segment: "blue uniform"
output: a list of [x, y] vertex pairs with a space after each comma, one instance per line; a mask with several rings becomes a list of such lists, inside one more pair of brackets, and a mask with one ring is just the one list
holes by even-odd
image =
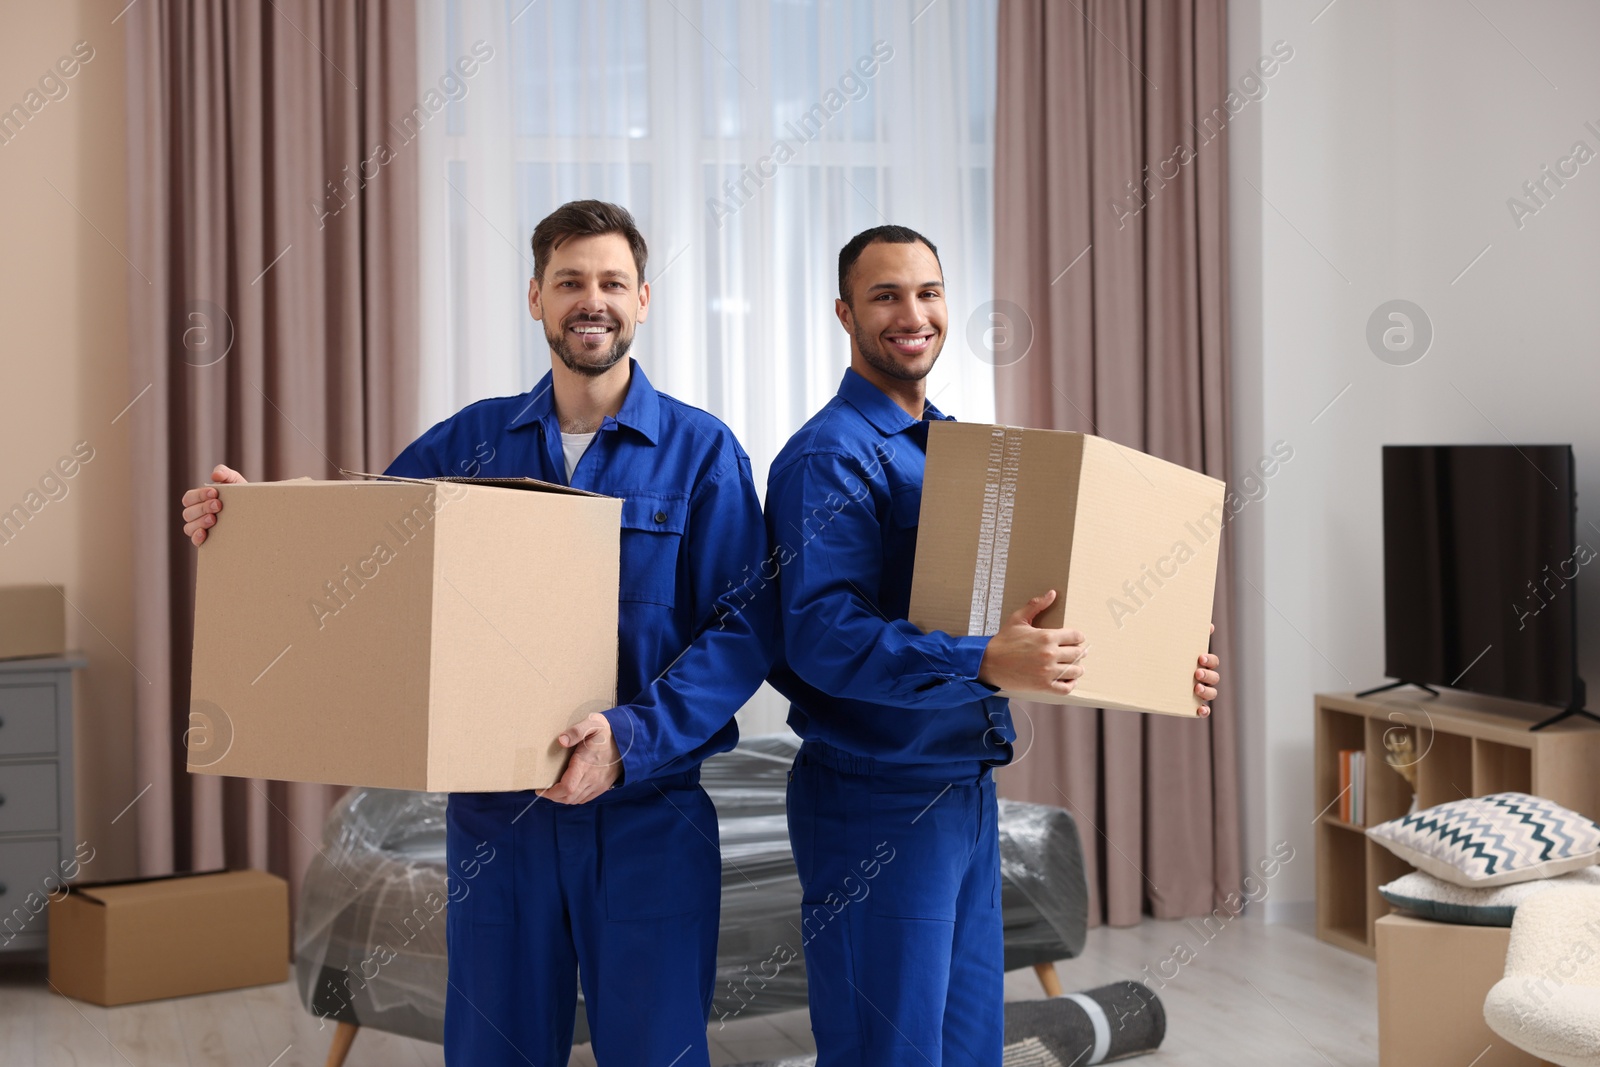
[[[566, 1064], [570, 1051], [580, 976], [597, 1062], [616, 1067], [708, 1065], [706, 1026], [713, 991], [720, 899], [720, 868], [716, 813], [698, 782], [700, 761], [735, 744], [734, 716], [767, 674], [773, 622], [745, 587], [765, 556], [765, 531], [747, 457], [730, 431], [711, 415], [658, 393], [635, 363], [627, 396], [616, 417], [607, 417], [572, 473], [571, 486], [623, 498], [619, 608], [618, 705], [606, 712], [623, 757], [618, 786], [585, 806], [558, 805], [527, 792], [451, 794], [447, 810], [449, 984], [445, 1025], [446, 1060], [454, 1065]], [[529, 477], [569, 484], [548, 374], [530, 393], [475, 403], [421, 435], [387, 469], [401, 476]]]
[[907, 621], [925, 458], [927, 420], [948, 418], [928, 404], [923, 421], [912, 418], [868, 380], [848, 369], [837, 394], [787, 443], [770, 470], [766, 515], [773, 555], [778, 561], [782, 653], [771, 680], [792, 702], [789, 722], [804, 741], [790, 779], [787, 816], [803, 892], [803, 933], [818, 1067], [999, 1066], [1003, 1036], [1003, 958], [997, 816], [992, 768], [1010, 761], [1015, 737], [1007, 701], [976, 679], [988, 638], [922, 632]]

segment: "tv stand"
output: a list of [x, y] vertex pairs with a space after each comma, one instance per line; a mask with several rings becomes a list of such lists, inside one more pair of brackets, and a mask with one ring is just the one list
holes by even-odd
[[1437, 698], [1440, 694], [1437, 690], [1426, 684], [1401, 680], [1362, 691], [1354, 695], [1359, 699], [1367, 698], [1375, 694], [1381, 693], [1407, 686], [1413, 686], [1423, 690]]
[[[1378, 887], [1414, 869], [1365, 835], [1366, 828], [1408, 814], [1414, 800], [1419, 811], [1447, 801], [1511, 791], [1541, 796], [1592, 819], [1600, 818], [1600, 729], [1571, 719], [1530, 734], [1530, 718], [1491, 709], [1500, 702], [1446, 689], [1438, 699], [1403, 693], [1362, 699], [1349, 694], [1319, 694], [1315, 700], [1315, 737], [1309, 798], [1315, 813], [1317, 932], [1320, 939], [1371, 957], [1375, 956], [1376, 920], [1390, 910]], [[1356, 826], [1339, 819], [1339, 751], [1360, 750], [1366, 754], [1365, 825]], [[1403, 733], [1411, 739], [1410, 765], [1397, 771], [1386, 760]]]

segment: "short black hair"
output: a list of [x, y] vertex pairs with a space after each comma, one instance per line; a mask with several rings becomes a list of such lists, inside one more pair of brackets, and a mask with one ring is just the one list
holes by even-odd
[[922, 243], [933, 254], [942, 274], [942, 266], [937, 249], [929, 239], [915, 230], [899, 225], [883, 225], [863, 231], [852, 238], [840, 251], [838, 264], [839, 296], [847, 305], [851, 305], [849, 286], [850, 273], [863, 251], [870, 245], [876, 242], [899, 244]]
[[625, 237], [635, 260], [639, 284], [643, 284], [648, 251], [646, 243], [631, 214], [619, 205], [597, 200], [579, 200], [564, 204], [541, 220], [534, 229], [531, 241], [534, 258], [534, 278], [542, 283], [550, 254], [571, 238], [594, 236], [616, 233]]

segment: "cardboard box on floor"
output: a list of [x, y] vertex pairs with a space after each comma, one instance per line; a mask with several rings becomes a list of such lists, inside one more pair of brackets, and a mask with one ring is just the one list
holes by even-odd
[[288, 885], [283, 879], [265, 872], [246, 870], [71, 887], [66, 895], [50, 901], [48, 924], [49, 981], [62, 994], [105, 1007], [286, 981], [289, 963]]
[[1503, 977], [1510, 929], [1436, 922], [1394, 912], [1378, 919], [1375, 925], [1378, 974], [1379, 1060], [1381, 1067], [1548, 1067], [1546, 1062], [1509, 1044], [1487, 1026], [1482, 1009], [1490, 988]]
[[66, 649], [66, 608], [63, 591], [49, 584], [30, 584], [0, 587], [0, 659], [62, 656]]
[[222, 519], [199, 550], [188, 754], [190, 772], [428, 791], [497, 791], [547, 787], [559, 779], [567, 754], [555, 740], [563, 728], [615, 703], [621, 500], [525, 479], [506, 480], [299, 481], [221, 486]]
[[1088, 648], [1084, 673], [1070, 696], [1034, 692], [1006, 694], [1030, 701], [1191, 716], [1201, 707], [1192, 690], [1198, 657], [1208, 646], [1225, 488], [1223, 482], [1088, 434], [935, 421], [930, 426], [909, 620], [925, 632], [990, 635], [1030, 598], [1053, 588], [1059, 596], [1035, 621], [1042, 627], [1070, 626], [1084, 633]]

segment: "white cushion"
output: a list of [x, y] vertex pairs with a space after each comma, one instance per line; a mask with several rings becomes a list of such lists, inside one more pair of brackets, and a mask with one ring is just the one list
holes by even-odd
[[1484, 1005], [1484, 1017], [1491, 1029], [1518, 1048], [1563, 1067], [1600, 1067], [1600, 988], [1561, 984], [1551, 979], [1542, 984], [1538, 977], [1521, 976], [1503, 979], [1491, 988]]
[[1510, 927], [1518, 905], [1529, 897], [1547, 889], [1571, 886], [1600, 886], [1600, 866], [1590, 866], [1569, 873], [1546, 879], [1488, 888], [1470, 888], [1452, 884], [1422, 871], [1414, 871], [1379, 887], [1380, 894], [1393, 906], [1432, 920], [1460, 924]]
[[1515, 1046], [1562, 1067], [1600, 1067], [1600, 936], [1600, 887], [1568, 886], [1533, 894], [1519, 906], [1511, 929], [1503, 979], [1491, 988], [1484, 1005], [1484, 1019], [1495, 1032]]

